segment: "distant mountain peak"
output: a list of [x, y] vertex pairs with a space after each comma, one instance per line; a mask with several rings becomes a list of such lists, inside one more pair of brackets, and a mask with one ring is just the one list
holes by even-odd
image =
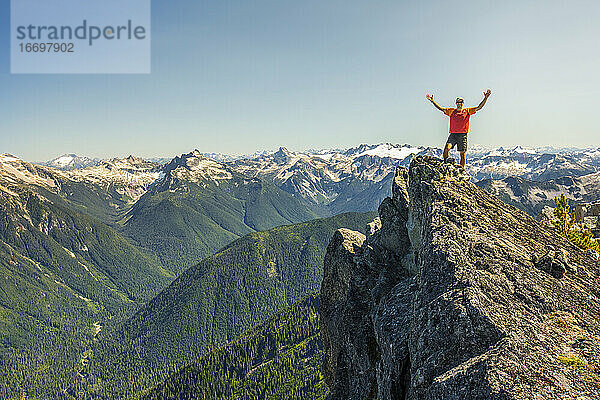
[[0, 155], [0, 162], [6, 162], [19, 161], [20, 159], [9, 153], [4, 153]]
[[197, 183], [211, 181], [217, 181], [230, 179], [233, 177], [232, 172], [229, 166], [207, 157], [196, 149], [189, 153], [186, 153], [176, 157], [168, 163], [162, 169], [162, 177], [156, 189], [159, 190], [173, 190], [181, 184], [186, 182]]
[[144, 159], [140, 157], [132, 156], [134, 155], [129, 155], [125, 160], [131, 163], [137, 163], [144, 162]]
[[99, 164], [102, 161], [94, 157], [94, 159], [87, 157], [83, 156], [79, 156], [74, 153], [66, 153], [49, 161], [40, 163], [42, 165], [62, 170], [71, 170], [85, 168]]
[[273, 158], [275, 162], [280, 163], [284, 163], [288, 162], [289, 159], [291, 154], [289, 150], [288, 149], [284, 147], [280, 147], [277, 152], [273, 153]]

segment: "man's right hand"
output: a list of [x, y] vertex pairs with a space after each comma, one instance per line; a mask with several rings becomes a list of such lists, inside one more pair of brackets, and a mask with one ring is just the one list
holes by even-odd
[[426, 97], [432, 104], [434, 107], [445, 113], [446, 112], [445, 109], [438, 105], [434, 100], [434, 96], [430, 94], [427, 94]]

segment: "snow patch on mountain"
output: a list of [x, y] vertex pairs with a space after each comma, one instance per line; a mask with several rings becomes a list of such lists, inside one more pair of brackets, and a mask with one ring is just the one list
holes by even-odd
[[96, 158], [92, 159], [84, 156], [79, 156], [75, 154], [65, 154], [49, 161], [43, 162], [38, 164], [42, 165], [55, 168], [62, 170], [70, 170], [84, 168], [96, 165], [102, 162]]
[[373, 148], [364, 151], [355, 156], [358, 157], [365, 155], [369, 155], [376, 156], [382, 158], [388, 157], [400, 160], [404, 160], [408, 156], [416, 154], [422, 151], [423, 148], [416, 147], [412, 147], [408, 145], [404, 145], [400, 147], [395, 146], [389, 143], [380, 144]]
[[18, 161], [20, 160], [16, 157], [10, 154], [6, 153], [0, 155], [0, 162], [9, 162]]
[[163, 167], [157, 180], [156, 187], [165, 190], [176, 191], [179, 187], [179, 183], [186, 182], [190, 182], [204, 186], [209, 183], [213, 183], [219, 186], [219, 181], [228, 180], [233, 178], [232, 170], [226, 165], [206, 157], [197, 149], [192, 152], [176, 157]]
[[379, 183], [386, 179], [390, 179], [397, 164], [409, 162], [413, 155], [430, 151], [426, 148], [384, 143], [375, 145], [363, 144], [354, 148], [338, 150], [313, 150], [302, 152], [291, 151], [283, 146], [276, 151], [251, 159], [242, 159], [229, 163], [237, 172], [270, 181], [289, 193], [296, 194], [315, 204], [326, 204], [336, 199], [344, 191], [347, 203], [353, 197], [350, 193], [358, 193], [368, 189], [370, 185]]
[[112, 188], [119, 194], [127, 198], [129, 203], [134, 202], [144, 194], [149, 186], [157, 180], [160, 176], [160, 165], [134, 156], [130, 156], [122, 159], [116, 158], [111, 160], [102, 162], [98, 165], [81, 169], [75, 169], [64, 172], [71, 180], [79, 182], [84, 182], [98, 186], [108, 191]]
[[156, 164], [144, 161], [140, 158], [130, 156], [121, 160], [116, 158], [109, 161], [102, 162], [101, 164], [96, 166], [71, 171], [67, 174], [75, 180], [81, 180], [96, 184], [118, 184], [140, 186], [147, 186], [156, 180], [160, 176], [159, 168]]
[[191, 158], [187, 160], [188, 171], [191, 171], [194, 177], [199, 177], [202, 179], [209, 179], [216, 180], [231, 179], [232, 175], [223, 165], [211, 159], [202, 157], [196, 158]]
[[13, 155], [5, 153], [5, 154], [0, 155], [0, 182], [4, 182], [10, 184], [18, 184], [37, 185], [52, 189], [56, 188], [58, 184], [56, 179], [51, 170], [21, 160]]
[[73, 160], [74, 156], [63, 156], [54, 160], [54, 162], [57, 166], [62, 167], [64, 167], [71, 163]]

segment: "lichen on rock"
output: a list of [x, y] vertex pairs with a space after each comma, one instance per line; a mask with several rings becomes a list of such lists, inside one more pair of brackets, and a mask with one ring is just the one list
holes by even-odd
[[[384, 200], [379, 208], [379, 217], [367, 227], [367, 236], [346, 230], [336, 232], [327, 249], [320, 307], [322, 336], [325, 349], [323, 372], [334, 399], [598, 399], [600, 384], [589, 377], [600, 369], [600, 271], [586, 254], [567, 241], [514, 207], [505, 204], [472, 184], [462, 168], [432, 157], [414, 157], [409, 169], [398, 167], [393, 183], [392, 197]], [[557, 325], [555, 315], [569, 315], [568, 323]], [[572, 365], [590, 366], [584, 372]]]

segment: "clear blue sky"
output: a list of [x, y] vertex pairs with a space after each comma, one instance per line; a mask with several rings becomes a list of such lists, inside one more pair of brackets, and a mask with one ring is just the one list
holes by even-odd
[[446, 136], [448, 119], [427, 102], [424, 95], [430, 91], [441, 104], [451, 106], [456, 96], [464, 96], [467, 106], [476, 105], [487, 87], [494, 91], [486, 107], [472, 118], [470, 142], [493, 146], [598, 146], [597, 103], [600, 93], [600, 54], [598, 50], [600, 1], [403, 1], [306, 0], [302, 1], [154, 0], [152, 4], [152, 73], [148, 75], [9, 75], [9, 1], [3, 1], [0, 11], [0, 152], [9, 152], [29, 160], [43, 160], [68, 152], [101, 157], [134, 154], [144, 156], [170, 156], [197, 149], [208, 152], [243, 153], [283, 146], [293, 149], [352, 146], [361, 143], [389, 142], [441, 147]]

